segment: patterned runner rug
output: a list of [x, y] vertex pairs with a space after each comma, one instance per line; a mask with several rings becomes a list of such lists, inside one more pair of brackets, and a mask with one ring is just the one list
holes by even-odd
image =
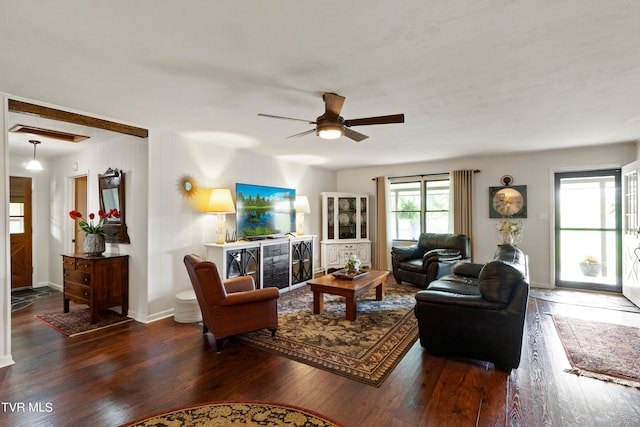
[[242, 342], [324, 370], [378, 387], [398, 363], [417, 339], [417, 322], [413, 312], [417, 288], [395, 284], [394, 279], [388, 279], [386, 286], [384, 301], [376, 301], [374, 289], [357, 299], [357, 317], [355, 321], [346, 321], [344, 297], [325, 295], [324, 313], [316, 315], [312, 312], [312, 293], [307, 286], [282, 295], [278, 303], [279, 327], [275, 340], [271, 338], [271, 333], [267, 330], [242, 335], [238, 337]]
[[562, 316], [553, 314], [553, 319], [568, 358], [572, 367], [567, 372], [633, 387], [640, 388], [640, 366], [638, 362], [640, 358], [640, 329], [616, 324], [597, 322]]
[[274, 403], [256, 402], [224, 402], [222, 403], [212, 403], [173, 410], [130, 423], [125, 424], [120, 427], [195, 426], [280, 426], [303, 427], [344, 427], [338, 423], [312, 411], [294, 406]]
[[110, 310], [104, 311], [99, 314], [97, 323], [90, 324], [90, 312], [89, 308], [72, 309], [67, 313], [50, 313], [34, 316], [40, 321], [49, 326], [70, 337], [80, 335], [133, 321], [133, 319], [128, 317], [124, 317], [117, 313]]

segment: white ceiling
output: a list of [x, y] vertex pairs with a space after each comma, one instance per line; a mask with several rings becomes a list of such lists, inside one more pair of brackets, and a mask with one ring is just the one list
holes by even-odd
[[[194, 1], [112, 0], [107, 2], [3, 0], [0, 5], [0, 91], [153, 129], [166, 129], [212, 142], [336, 169], [508, 152], [526, 151], [638, 140], [640, 131], [640, 2], [636, 0], [433, 0], [426, 2], [357, 0], [312, 2], [296, 0], [247, 1]], [[405, 112], [406, 123], [353, 128], [370, 136], [358, 144], [346, 138], [326, 142], [313, 134], [292, 140], [285, 137], [312, 128], [302, 122], [260, 118], [257, 112], [313, 120], [324, 111], [321, 95], [326, 90], [347, 97], [341, 114], [348, 119]]]

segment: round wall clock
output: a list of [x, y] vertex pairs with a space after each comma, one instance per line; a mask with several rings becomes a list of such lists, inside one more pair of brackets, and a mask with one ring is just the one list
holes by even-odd
[[523, 218], [527, 218], [526, 186], [503, 186], [501, 187], [490, 187], [489, 208], [490, 218], [500, 218], [504, 217]]

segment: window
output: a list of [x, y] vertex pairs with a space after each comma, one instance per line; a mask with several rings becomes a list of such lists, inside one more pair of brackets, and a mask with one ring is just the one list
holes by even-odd
[[417, 240], [421, 232], [446, 233], [450, 230], [449, 212], [450, 192], [450, 181], [447, 175], [424, 177], [418, 180], [392, 180], [390, 184], [390, 196], [391, 218], [390, 224], [392, 239], [397, 240]]
[[24, 213], [24, 203], [15, 203], [11, 202], [9, 206], [9, 220], [10, 234], [21, 234], [25, 232]]

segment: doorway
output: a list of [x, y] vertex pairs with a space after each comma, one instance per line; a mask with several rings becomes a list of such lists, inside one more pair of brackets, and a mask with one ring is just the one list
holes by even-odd
[[10, 189], [9, 218], [10, 240], [11, 276], [11, 289], [29, 287], [33, 286], [32, 243], [32, 179], [28, 177], [22, 177], [10, 176]]
[[620, 169], [603, 170], [560, 173], [555, 173], [555, 266], [555, 284], [559, 287], [563, 287], [621, 293], [621, 173]]
[[[74, 178], [74, 209], [85, 214], [87, 211], [87, 176], [82, 176]], [[74, 253], [81, 253], [83, 249], [85, 233], [81, 229], [78, 221], [74, 221], [74, 235], [73, 239], [74, 245]]]

